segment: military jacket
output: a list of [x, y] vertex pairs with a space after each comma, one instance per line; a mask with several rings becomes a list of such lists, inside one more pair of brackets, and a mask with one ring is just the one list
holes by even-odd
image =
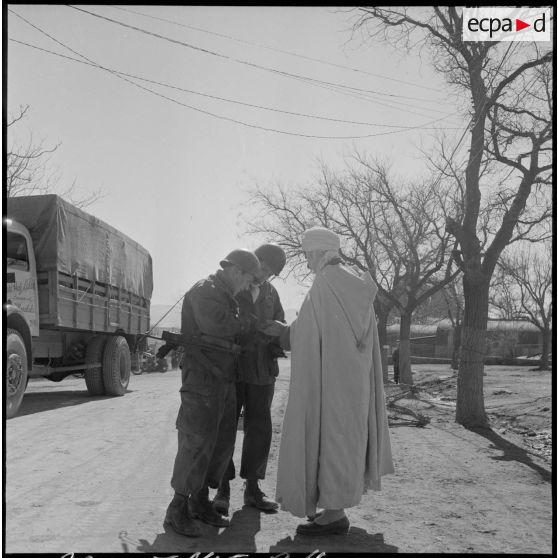
[[[181, 334], [188, 336], [208, 335], [236, 343], [241, 335], [247, 336], [253, 324], [253, 320], [240, 318], [238, 305], [231, 288], [226, 281], [222, 270], [218, 270], [216, 273], [196, 283], [185, 295], [181, 315]], [[236, 361], [238, 357], [231, 353], [196, 348], [186, 347], [181, 365], [183, 386], [187, 384], [210, 384], [228, 382], [236, 381]]]
[[[279, 371], [277, 358], [282, 352], [276, 337], [271, 337], [257, 331], [240, 334], [239, 339], [244, 348], [238, 362], [238, 379], [247, 383], [260, 385], [273, 383]], [[284, 311], [276, 289], [270, 282], [266, 281], [260, 285], [260, 289], [255, 302], [250, 291], [242, 291], [236, 295], [240, 311], [240, 315], [243, 319], [247, 319], [251, 316], [256, 316], [259, 321], [272, 320], [285, 321]]]

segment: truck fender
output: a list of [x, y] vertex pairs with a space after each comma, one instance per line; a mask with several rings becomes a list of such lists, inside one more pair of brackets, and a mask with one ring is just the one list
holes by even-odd
[[7, 322], [6, 327], [16, 330], [22, 336], [27, 354], [27, 367], [29, 371], [32, 370], [33, 361], [32, 354], [32, 346], [30, 330], [26, 321], [18, 307], [12, 304], [6, 304], [5, 306], [7, 318]]

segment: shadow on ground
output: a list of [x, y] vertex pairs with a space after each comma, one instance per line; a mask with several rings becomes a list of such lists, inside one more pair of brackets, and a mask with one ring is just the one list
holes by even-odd
[[[257, 553], [256, 536], [261, 528], [261, 511], [251, 507], [244, 507], [232, 515], [229, 528], [220, 529], [198, 522], [202, 530], [202, 537], [190, 538], [178, 534], [171, 528], [164, 527], [165, 531], [156, 535], [152, 543], [144, 539], [134, 541], [128, 538], [124, 532], [120, 537], [124, 552], [167, 553], [187, 553], [192, 554], [196, 552], [233, 553]], [[325, 537], [310, 537], [298, 535], [287, 537], [270, 546], [269, 550], [259, 551], [277, 555], [292, 553], [302, 553], [306, 555], [318, 552], [344, 553], [349, 552], [398, 553], [398, 547], [385, 544], [383, 534], [369, 534], [362, 528], [351, 527], [347, 536], [334, 535]]]
[[469, 427], [467, 429], [487, 439], [492, 443], [494, 448], [503, 452], [502, 456], [491, 457], [492, 459], [500, 461], [516, 461], [526, 465], [538, 473], [545, 482], [551, 482], [551, 472], [533, 461], [530, 455], [526, 450], [504, 438], [490, 428], [477, 428]]
[[285, 553], [303, 553], [306, 555], [316, 552], [321, 553], [355, 553], [359, 552], [374, 553], [397, 553], [399, 548], [385, 543], [383, 534], [379, 533], [375, 534], [370, 534], [363, 529], [355, 527], [351, 527], [347, 535], [338, 535], [311, 537], [296, 534], [294, 538], [286, 537], [270, 547], [269, 553], [276, 555]]
[[[58, 390], [53, 392], [34, 392], [26, 393], [18, 412], [17, 417], [53, 410], [60, 408], [84, 404], [89, 403], [103, 399], [110, 399], [114, 397], [110, 396], [91, 396], [87, 390]], [[131, 390], [127, 390], [126, 393], [131, 393]]]
[[260, 517], [261, 511], [251, 507], [245, 507], [235, 512], [230, 519], [230, 525], [219, 532], [218, 528], [197, 521], [202, 531], [202, 536], [194, 538], [186, 537], [178, 534], [171, 528], [165, 527], [165, 533], [158, 533], [152, 544], [142, 538], [138, 542], [135, 550], [124, 548], [125, 552], [133, 551], [152, 553], [163, 552], [228, 552], [256, 553], [256, 545], [255, 538], [261, 527]]

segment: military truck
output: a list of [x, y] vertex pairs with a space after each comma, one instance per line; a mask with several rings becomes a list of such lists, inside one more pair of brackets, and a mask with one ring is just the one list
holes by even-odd
[[78, 208], [56, 195], [17, 196], [7, 200], [7, 216], [4, 221], [5, 228], [6, 298], [4, 306], [6, 361], [6, 417], [11, 418], [17, 415], [29, 378], [42, 376], [54, 381], [60, 381], [70, 375], [82, 372], [89, 395], [124, 395], [129, 382], [133, 355], [146, 349], [146, 339], [142, 334], [150, 329], [150, 302], [153, 284], [151, 255], [142, 246], [106, 223]]

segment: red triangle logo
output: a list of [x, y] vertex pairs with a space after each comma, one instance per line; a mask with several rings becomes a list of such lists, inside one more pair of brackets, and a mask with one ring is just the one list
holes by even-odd
[[531, 25], [519, 19], [517, 19], [515, 20], [516, 26], [516, 32], [524, 29], [531, 26]]

